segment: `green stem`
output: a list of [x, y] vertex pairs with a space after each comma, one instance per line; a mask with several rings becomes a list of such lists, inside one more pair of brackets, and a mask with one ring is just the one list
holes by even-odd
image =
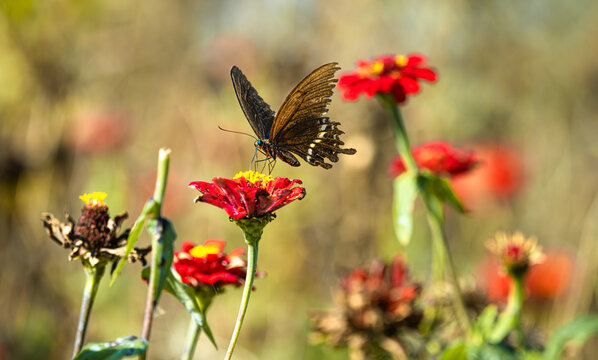
[[[441, 264], [433, 264], [435, 267], [436, 276], [444, 276], [444, 272], [445, 268], [440, 269], [440, 266], [448, 267], [448, 274], [450, 282], [453, 287], [453, 304], [455, 308], [457, 319], [464, 334], [468, 334], [470, 327], [470, 323], [467, 314], [459, 284], [455, 264], [448, 247], [448, 243], [444, 229], [444, 212], [442, 203], [434, 197], [429, 195], [424, 192], [422, 196], [428, 212], [428, 221], [434, 245], [434, 249], [433, 253], [436, 258], [432, 260]], [[442, 278], [438, 278], [435, 280], [442, 280]]]
[[[146, 303], [142, 328], [141, 338], [147, 341], [149, 346], [149, 340], [154, 313], [158, 299], [153, 299], [156, 293], [156, 286], [158, 286], [159, 270], [158, 265], [163, 256], [162, 252], [163, 246], [159, 245], [154, 237], [152, 239], [152, 262], [146, 299]], [[158, 166], [156, 184], [153, 199], [154, 205], [149, 216], [155, 219], [161, 218], [161, 208], [165, 192], [168, 174], [170, 158], [170, 149], [160, 148], [159, 153]], [[139, 357], [142, 360], [146, 359], [148, 350], [144, 354], [140, 354]]]
[[79, 320], [73, 352], [73, 358], [80, 352], [83, 345], [90, 316], [93, 305], [98, 289], [100, 281], [104, 273], [105, 268], [105, 264], [98, 264], [97, 266], [83, 265], [86, 273], [86, 281], [83, 294]]
[[499, 317], [496, 325], [489, 339], [493, 343], [498, 343], [502, 341], [512, 329], [514, 331], [515, 339], [517, 345], [523, 345], [523, 332], [521, 326], [521, 319], [525, 294], [523, 278], [523, 274], [517, 275], [511, 275], [513, 282], [513, 288], [509, 296], [507, 305], [505, 309]]
[[246, 278], [240, 307], [234, 330], [229, 345], [225, 358], [225, 360], [230, 360], [237, 342], [243, 322], [246, 313], [256, 271], [257, 266], [258, 246], [258, 241], [254, 241], [248, 240], [247, 233], [245, 237], [248, 245], [248, 251], [247, 256], [248, 258]]
[[159, 151], [159, 156], [156, 183], [153, 198], [157, 204], [157, 206], [154, 211], [154, 218], [158, 218], [161, 213], [161, 208], [163, 201], [167, 182], [169, 167], [171, 149], [161, 148]]
[[201, 328], [193, 318], [191, 318], [188, 330], [187, 335], [186, 343], [180, 360], [188, 360], [192, 359], [196, 348], [197, 342], [201, 332]]
[[390, 94], [379, 94], [377, 97], [382, 105], [391, 115], [391, 123], [395, 136], [396, 146], [399, 153], [408, 172], [413, 172], [417, 171], [417, 165], [410, 149], [409, 141], [403, 119], [399, 108]]

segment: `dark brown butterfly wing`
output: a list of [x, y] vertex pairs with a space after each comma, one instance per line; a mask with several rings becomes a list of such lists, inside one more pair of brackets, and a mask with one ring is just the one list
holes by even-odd
[[268, 138], [275, 116], [275, 112], [270, 107], [258, 94], [256, 90], [237, 66], [233, 66], [230, 74], [238, 101], [247, 119], [258, 138], [263, 140]]
[[275, 146], [281, 158], [293, 157], [288, 151], [296, 154], [312, 165], [329, 169], [332, 165], [325, 162], [325, 158], [333, 162], [338, 162], [338, 153], [347, 154], [354, 154], [357, 150], [350, 148], [340, 148], [344, 143], [338, 136], [344, 133], [337, 127], [341, 123], [331, 121], [326, 115], [336, 81], [333, 74], [340, 69], [337, 63], [329, 63], [318, 68], [303, 79], [290, 93], [285, 100], [275, 118], [269, 136], [270, 143]]

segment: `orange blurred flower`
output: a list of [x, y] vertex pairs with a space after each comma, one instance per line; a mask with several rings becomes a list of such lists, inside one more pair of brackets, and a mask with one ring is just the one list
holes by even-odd
[[451, 180], [453, 188], [459, 197], [467, 206], [475, 208], [486, 202], [491, 201], [502, 200], [511, 198], [516, 195], [523, 186], [525, 174], [525, 170], [524, 163], [520, 154], [514, 149], [502, 144], [482, 144], [480, 145], [473, 145], [472, 148], [475, 152], [479, 161], [478, 165], [471, 171], [464, 175]]
[[[563, 251], [555, 250], [546, 252], [543, 263], [532, 265], [525, 279], [525, 285], [527, 296], [532, 299], [539, 300], [548, 300], [557, 298], [565, 292], [571, 279], [574, 265], [572, 257]], [[484, 290], [488, 298], [492, 302], [502, 304], [506, 302], [508, 296], [511, 288], [511, 280], [507, 273], [503, 270], [504, 268], [495, 257], [489, 257], [482, 262], [478, 269], [478, 287]]]

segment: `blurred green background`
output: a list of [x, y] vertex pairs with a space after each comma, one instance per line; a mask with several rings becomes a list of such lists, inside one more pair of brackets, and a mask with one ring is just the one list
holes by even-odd
[[[507, 198], [480, 200], [468, 216], [459, 218], [449, 212], [448, 232], [460, 272], [471, 278], [485, 255], [484, 241], [498, 230], [521, 230], [540, 239], [545, 248], [562, 250], [575, 259], [574, 275], [565, 295], [547, 305], [543, 315], [527, 321], [543, 333], [592, 308], [598, 251], [598, 139], [598, 39], [598, 4], [594, 1], [373, 1], [223, 1], [0, 0], [0, 359], [62, 359], [70, 357], [84, 278], [80, 263], [66, 261], [69, 253], [48, 240], [40, 223], [41, 212], [48, 211], [60, 218], [66, 210], [78, 217], [80, 206], [79, 193], [105, 190], [112, 216], [125, 210], [135, 218], [152, 190], [159, 147], [172, 148], [171, 171], [164, 212], [175, 224], [179, 244], [185, 240], [200, 243], [209, 238], [226, 240], [228, 250], [244, 246], [242, 235], [219, 208], [191, 203], [197, 193], [186, 185], [191, 181], [231, 176], [247, 168], [254, 150], [251, 138], [219, 131], [217, 126], [250, 133], [229, 81], [230, 66], [238, 65], [275, 110], [298, 80], [323, 63], [337, 60], [345, 72], [354, 68], [357, 59], [397, 53], [423, 53], [441, 77], [408, 102], [402, 111], [413, 143], [443, 139], [465, 147], [501, 143], [519, 154], [523, 180], [517, 192]], [[390, 124], [375, 99], [346, 103], [335, 93], [330, 116], [341, 123], [346, 144], [359, 150], [327, 171], [304, 164], [294, 169], [279, 161], [273, 175], [303, 179], [307, 198], [278, 211], [278, 219], [267, 227], [261, 242], [259, 268], [269, 275], [258, 280], [236, 354], [236, 359], [303, 359], [342, 358], [343, 354], [307, 344], [307, 309], [331, 307], [331, 291], [341, 274], [377, 256], [388, 259], [397, 251], [406, 250], [414, 279], [425, 281], [429, 272], [429, 239], [424, 219], [417, 215], [414, 240], [403, 250], [394, 238], [391, 223], [391, 179], [386, 168], [395, 153]], [[140, 332], [146, 287], [139, 279], [139, 264], [128, 265], [113, 288], [103, 282], [93, 311], [87, 341], [104, 341]], [[151, 334], [151, 359], [178, 358], [187, 328], [188, 314], [172, 297], [165, 296]], [[241, 292], [231, 288], [214, 302], [208, 316], [220, 348], [219, 355], [204, 338], [199, 342], [196, 359], [210, 359], [222, 356], [233, 327]]]

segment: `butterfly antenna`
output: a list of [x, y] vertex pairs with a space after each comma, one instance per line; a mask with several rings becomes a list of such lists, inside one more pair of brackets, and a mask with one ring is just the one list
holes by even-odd
[[218, 128], [223, 131], [233, 133], [241, 134], [246, 135], [251, 137], [257, 141], [258, 139], [254, 136], [250, 134], [243, 132], [236, 131], [225, 129], [218, 125]]

